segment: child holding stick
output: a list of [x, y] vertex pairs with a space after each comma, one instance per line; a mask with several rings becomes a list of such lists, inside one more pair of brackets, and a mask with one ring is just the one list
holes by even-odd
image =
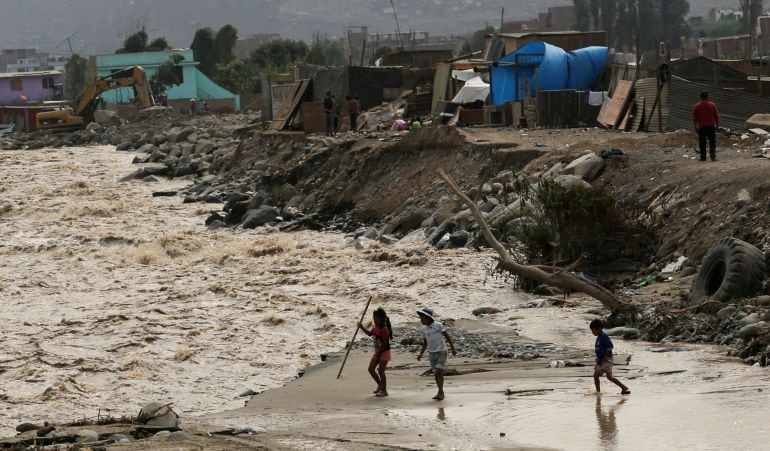
[[375, 350], [372, 356], [368, 369], [369, 373], [377, 384], [377, 388], [374, 392], [375, 397], [383, 397], [388, 396], [386, 376], [385, 371], [388, 363], [392, 358], [390, 344], [390, 340], [393, 336], [391, 324], [389, 319], [384, 309], [378, 308], [373, 313], [374, 326], [371, 330], [367, 330], [360, 321], [358, 326], [363, 332], [369, 336], [374, 336], [375, 342]]

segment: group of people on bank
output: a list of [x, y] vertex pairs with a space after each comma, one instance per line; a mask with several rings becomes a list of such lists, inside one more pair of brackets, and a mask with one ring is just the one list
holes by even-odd
[[[343, 103], [337, 100], [335, 96], [329, 91], [327, 91], [323, 103], [325, 118], [325, 130], [326, 136], [335, 136], [340, 128], [340, 120], [343, 107]], [[355, 131], [357, 128], [357, 119], [361, 112], [361, 108], [360, 101], [358, 96], [347, 95], [345, 101], [350, 122], [350, 130]]]
[[[454, 357], [458, 353], [445, 325], [436, 320], [433, 310], [427, 307], [423, 307], [416, 311], [422, 325], [420, 329], [423, 339], [421, 348], [417, 356], [417, 361], [421, 360], [427, 349], [429, 363], [435, 379], [438, 391], [433, 399], [439, 401], [445, 399], [444, 384], [444, 379], [449, 349]], [[357, 327], [369, 336], [374, 337], [374, 350], [368, 368], [369, 373], [378, 386], [373, 392], [375, 397], [388, 397], [386, 369], [388, 364], [393, 359], [390, 343], [393, 337], [393, 329], [389, 318], [384, 309], [378, 308], [373, 313], [373, 328], [367, 329], [360, 321]], [[597, 394], [600, 390], [600, 379], [603, 374], [621, 389], [621, 394], [626, 395], [631, 393], [628, 387], [613, 376], [613, 344], [610, 338], [603, 330], [604, 325], [600, 319], [594, 319], [589, 326], [592, 333], [596, 338], [594, 345], [596, 358], [593, 375]]]

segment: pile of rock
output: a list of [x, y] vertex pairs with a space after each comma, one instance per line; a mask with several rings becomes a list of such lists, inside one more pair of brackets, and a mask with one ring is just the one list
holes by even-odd
[[[510, 340], [499, 336], [471, 333], [457, 326], [452, 319], [446, 319], [441, 322], [446, 325], [460, 357], [473, 358], [486, 358], [524, 360], [530, 360], [542, 357], [546, 355], [565, 351], [552, 344], [521, 340], [515, 330], [510, 330]], [[391, 342], [391, 347], [401, 353], [418, 353], [422, 343], [422, 335], [417, 325], [410, 327], [395, 327], [394, 332], [394, 338]], [[364, 337], [357, 341], [353, 347], [365, 349], [372, 346], [370, 338]]]
[[689, 313], [674, 315], [661, 315], [652, 310], [645, 313], [646, 319], [641, 322], [644, 339], [666, 343], [673, 343], [677, 342], [694, 343], [698, 342], [719, 344], [730, 348], [728, 355], [739, 357], [749, 364], [758, 364], [766, 366], [770, 357], [770, 296], [764, 295], [750, 299], [730, 302], [717, 309], [711, 309], [711, 312]]
[[190, 126], [182, 127], [177, 126], [165, 131], [148, 131], [143, 133], [133, 132], [115, 147], [119, 151], [135, 151], [137, 154], [132, 163], [144, 165], [128, 177], [130, 179], [151, 176], [183, 177], [193, 175], [202, 176], [208, 173], [210, 166], [221, 162], [232, 155], [238, 145], [238, 141], [232, 137], [232, 132], [226, 129], [194, 127]]

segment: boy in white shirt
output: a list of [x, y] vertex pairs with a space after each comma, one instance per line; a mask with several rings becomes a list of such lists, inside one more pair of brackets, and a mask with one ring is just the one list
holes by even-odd
[[434, 374], [438, 389], [438, 394], [432, 398], [435, 400], [443, 400], [445, 396], [443, 391], [444, 375], [444, 371], [446, 366], [447, 352], [445, 341], [449, 343], [453, 357], [456, 353], [454, 345], [444, 326], [433, 318], [433, 310], [426, 307], [421, 307], [417, 312], [423, 325], [421, 329], [424, 337], [422, 348], [417, 358], [420, 361], [427, 347], [429, 355], [429, 360]]

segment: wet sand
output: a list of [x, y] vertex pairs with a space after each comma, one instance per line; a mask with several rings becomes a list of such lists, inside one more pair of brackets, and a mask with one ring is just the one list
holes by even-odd
[[[379, 449], [383, 446], [418, 449], [765, 449], [770, 436], [765, 422], [770, 398], [766, 389], [770, 376], [766, 369], [745, 367], [721, 358], [717, 349], [699, 346], [678, 347], [679, 352], [656, 352], [667, 348], [640, 342], [616, 341], [619, 351], [633, 355], [629, 365], [616, 365], [614, 373], [632, 389], [632, 395], [621, 396], [617, 387], [602, 379], [603, 394], [594, 392], [590, 355], [582, 359], [587, 367], [545, 368], [547, 360], [491, 362], [487, 359], [450, 359], [450, 366], [462, 372], [481, 368], [488, 371], [448, 377], [444, 402], [430, 399], [436, 393], [432, 376], [420, 376], [428, 365], [416, 361], [413, 354], [396, 354], [393, 368], [388, 372], [390, 397], [377, 399], [370, 394], [374, 384], [366, 372], [369, 353], [357, 352], [347, 361], [343, 379], [336, 379], [340, 358], [320, 366], [288, 385], [257, 396], [244, 408], [200, 419], [217, 425], [248, 424], [265, 428], [258, 441], [275, 446], [301, 447], [300, 443], [345, 444], [344, 449]], [[546, 321], [553, 309], [538, 310], [533, 321]], [[579, 312], [560, 312], [580, 319]]]

